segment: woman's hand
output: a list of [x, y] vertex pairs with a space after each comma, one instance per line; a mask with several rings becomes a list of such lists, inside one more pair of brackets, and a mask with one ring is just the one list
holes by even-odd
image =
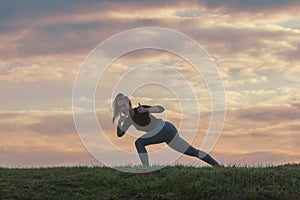
[[123, 123], [127, 118], [127, 116], [123, 115], [120, 114], [120, 117], [118, 121], [118, 125], [120, 126], [122, 122]]
[[138, 112], [141, 113], [149, 112], [149, 108], [145, 108], [139, 103], [138, 102], [139, 107], [137, 109]]

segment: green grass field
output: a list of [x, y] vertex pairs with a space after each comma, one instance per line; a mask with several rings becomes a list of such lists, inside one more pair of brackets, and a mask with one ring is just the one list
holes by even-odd
[[251, 167], [235, 167], [215, 168], [207, 167], [199, 168], [180, 166], [166, 167], [154, 172], [139, 174], [121, 172], [114, 169], [102, 167], [73, 167], [39, 168], [26, 169], [20, 168], [10, 169], [4, 168], [0, 168], [0, 199], [300, 199], [300, 164], [293, 164], [280, 166], [255, 168]]

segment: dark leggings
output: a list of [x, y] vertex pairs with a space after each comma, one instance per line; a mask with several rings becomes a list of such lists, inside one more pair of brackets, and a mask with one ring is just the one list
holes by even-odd
[[182, 138], [180, 137], [176, 128], [173, 124], [167, 121], [164, 124], [163, 128], [157, 133], [156, 134], [151, 136], [147, 136], [147, 133], [139, 138], [135, 141], [135, 145], [139, 154], [140, 159], [144, 167], [145, 166], [149, 166], [149, 161], [147, 151], [145, 147], [152, 144], [157, 144], [165, 142], [173, 149], [181, 153], [183, 153], [187, 155], [196, 157], [201, 159], [208, 155], [208, 154], [204, 152], [193, 147], [189, 144]]

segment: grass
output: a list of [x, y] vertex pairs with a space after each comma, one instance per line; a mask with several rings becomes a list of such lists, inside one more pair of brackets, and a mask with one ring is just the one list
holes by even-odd
[[256, 168], [252, 167], [238, 167], [234, 166], [223, 168], [214, 168], [208, 167], [198, 168], [183, 166], [166, 167], [153, 172], [136, 174], [122, 172], [114, 169], [103, 167], [66, 167], [44, 168], [34, 168], [30, 169], [18, 168], [11, 169], [5, 168], [0, 168], [0, 199], [109, 199], [216, 199], [300, 199], [300, 164], [289, 164], [280, 166], [260, 167]]

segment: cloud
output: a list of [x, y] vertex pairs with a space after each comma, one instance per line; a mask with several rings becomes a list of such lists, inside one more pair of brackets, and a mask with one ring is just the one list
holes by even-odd
[[56, 67], [58, 68], [52, 67], [54, 66], [48, 67], [42, 66], [38, 64], [33, 64], [29, 66], [27, 66], [15, 67], [8, 71], [3, 75], [0, 75], [0, 77], [2, 81], [17, 82], [36, 82], [46, 80], [52, 81], [57, 80], [65, 80], [71, 76], [74, 76], [74, 71], [67, 69]]
[[279, 106], [267, 107], [264, 106], [248, 108], [249, 109], [237, 109], [227, 110], [226, 114], [226, 120], [224, 129], [223, 134], [235, 135], [236, 134], [249, 134], [255, 132], [267, 132], [275, 134], [286, 134], [291, 133], [289, 127], [297, 124], [299, 120], [299, 109], [295, 108], [290, 105], [282, 106], [283, 105]]
[[[93, 12], [97, 10], [102, 13], [107, 10], [119, 17], [124, 17], [124, 14], [130, 17], [140, 17], [142, 14], [151, 10], [149, 17], [153, 16], [164, 16], [161, 11], [158, 15], [155, 11], [161, 10], [166, 12], [169, 9], [176, 9], [179, 16], [183, 14], [183, 16], [191, 16], [186, 10], [188, 8], [193, 9], [197, 8], [202, 10], [209, 9], [210, 11], [217, 10], [221, 13], [225, 11], [233, 13], [246, 12], [254, 13], [256, 12], [260, 13], [264, 11], [285, 11], [288, 9], [292, 10], [298, 7], [299, 3], [295, 0], [291, 1], [284, 1], [280, 0], [276, 1], [257, 1], [245, 2], [240, 0], [228, 1], [213, 0], [185, 1], [138, 1], [134, 0], [126, 1], [120, 0], [112, 2], [106, 0], [98, 1], [91, 0], [83, 2], [77, 1], [57, 1], [57, 0], [45, 3], [41, 3], [35, 0], [30, 0], [25, 3], [20, 1], [17, 5], [7, 0], [4, 0], [3, 5], [6, 5], [0, 10], [2, 20], [21, 18], [41, 18], [41, 16], [50, 16], [55, 17], [62, 13], [74, 14], [79, 12], [84, 13], [84, 11], [89, 10]], [[132, 12], [132, 16], [127, 14]], [[139, 16], [134, 15], [139, 12]], [[181, 9], [181, 13], [177, 11]]]
[[78, 2], [73, 1], [66, 4], [56, 1], [49, 2], [48, 5], [37, 4], [29, 1], [24, 7], [20, 6], [16, 7], [12, 6], [10, 2], [7, 2], [7, 9], [11, 8], [11, 15], [8, 14], [2, 17], [6, 28], [8, 23], [14, 21], [20, 28], [30, 24], [30, 27], [55, 25], [87, 24], [92, 24], [96, 22], [103, 22], [108, 21], [112, 22], [117, 20], [122, 21], [125, 19], [142, 19], [161, 18], [169, 15], [165, 13], [172, 13], [176, 8], [176, 4], [172, 6], [165, 2], [153, 1], [149, 2], [133, 1], [120, 1], [119, 3], [106, 1]]
[[202, 1], [202, 0], [199, 2], [204, 2], [207, 7], [212, 8], [219, 8], [223, 9], [227, 11], [244, 12], [257, 12], [275, 10], [281, 10], [289, 8], [298, 7], [300, 3], [296, 0], [289, 1], [279, 0], [274, 1], [270, 0], [258, 1], [260, 0], [251, 1], [233, 0], [229, 1], [215, 0], [206, 0]]
[[293, 106], [298, 109], [300, 109], [300, 103], [292, 103], [292, 107]]
[[[34, 0], [30, 0], [25, 3], [25, 2], [18, 0], [17, 1], [13, 3], [7, 0], [3, 0], [2, 2], [4, 6], [0, 8], [1, 17], [0, 19], [5, 20], [13, 18], [21, 18], [22, 16], [25, 18], [31, 17], [32, 18], [37, 18], [44, 14], [50, 14], [54, 15], [65, 11], [71, 12], [72, 10], [74, 11], [72, 12], [80, 10], [80, 6], [79, 5], [80, 1], [53, 1], [45, 3], [42, 3], [38, 1]], [[91, 0], [88, 2], [90, 6], [94, 5], [95, 1]], [[81, 6], [85, 6], [87, 4], [81, 4]]]
[[73, 85], [76, 75], [76, 73], [80, 65], [84, 58], [80, 56], [66, 57], [62, 55], [60, 56], [41, 56], [22, 58], [17, 58], [0, 62], [0, 82], [1, 94], [0, 98], [2, 102], [2, 110], [17, 110], [36, 109], [41, 110], [45, 109], [47, 110], [55, 108], [71, 108], [72, 90]]
[[290, 43], [292, 47], [288, 49], [281, 51], [277, 53], [277, 56], [285, 58], [286, 61], [294, 62], [296, 62], [294, 61], [299, 62], [300, 60], [298, 55], [300, 54], [300, 35], [299, 33], [299, 37], [294, 39], [294, 41]]
[[54, 135], [58, 136], [62, 134], [66, 134], [69, 133], [73, 134], [76, 133], [75, 125], [74, 124], [73, 118], [70, 114], [68, 115], [62, 115], [56, 116], [58, 115], [50, 116], [41, 116], [38, 123], [35, 123], [27, 126], [26, 128], [39, 134], [45, 134], [54, 136]]
[[9, 82], [1, 83], [1, 95], [0, 99], [3, 103], [2, 104], [2, 110], [44, 110], [60, 108], [70, 108], [72, 100], [72, 90], [70, 85], [65, 82], [61, 81], [53, 82], [47, 82], [39, 81], [41, 82], [17, 83], [13, 83]]
[[198, 31], [194, 30], [190, 32], [190, 35], [198, 41], [200, 41], [208, 48], [209, 52], [213, 52], [213, 55], [217, 56], [222, 55], [222, 59], [229, 58], [235, 58], [237, 61], [240, 58], [262, 57], [262, 61], [266, 60], [262, 56], [270, 55], [272, 57], [284, 49], [287, 51], [292, 49], [287, 42], [290, 38], [294, 38], [297, 37], [298, 33], [293, 31], [278, 27], [265, 27], [257, 25], [257, 27], [253, 21], [254, 27], [247, 27], [247, 24], [251, 24], [251, 22], [247, 22], [245, 26], [235, 26], [234, 23], [229, 26], [216, 25], [213, 27], [198, 28], [197, 27]]
[[267, 108], [258, 110], [252, 109], [254, 110], [247, 110], [247, 112], [239, 113], [241, 114], [237, 117], [243, 120], [244, 119], [252, 121], [259, 121], [276, 123], [279, 122], [290, 121], [299, 120], [300, 112], [300, 110], [292, 108], [284, 108], [280, 107], [282, 108], [269, 109]]
[[80, 162], [74, 158], [77, 156], [85, 160], [90, 160], [80, 140], [76, 132], [72, 117], [70, 113], [68, 114], [61, 112], [56, 112], [32, 111], [33, 112], [15, 113], [11, 112], [5, 113], [6, 112], [1, 113], [0, 134], [0, 142], [1, 150], [0, 148], [1, 166], [40, 166], [66, 164], [71, 163], [75, 164]]
[[[84, 148], [79, 139], [75, 130], [71, 113], [61, 112], [52, 112], [36, 111], [31, 113], [21, 112], [23, 113], [2, 112], [0, 116], [3, 122], [0, 125], [0, 138], [2, 150], [1, 155], [4, 159], [1, 165], [10, 166], [39, 166], [70, 165], [89, 164], [94, 162], [91, 159], [85, 152]], [[228, 164], [245, 162], [252, 165], [267, 164], [276, 164], [297, 161], [296, 153], [299, 151], [300, 145], [297, 141], [299, 128], [297, 115], [298, 109], [293, 113], [290, 109], [296, 110], [296, 103], [293, 108], [289, 107], [276, 107], [272, 109], [268, 109], [264, 108], [236, 110], [228, 111], [223, 133], [213, 151], [217, 158]], [[113, 144], [126, 151], [135, 152], [134, 142], [139, 133], [130, 132], [121, 138], [117, 138], [115, 132], [115, 125], [111, 123], [111, 110], [97, 110], [98, 119], [106, 135]], [[210, 113], [202, 113], [199, 125], [199, 131], [193, 143], [194, 147], [200, 147], [210, 121]], [[180, 122], [175, 113], [171, 112], [172, 107], [168, 114], [168, 120], [173, 122], [177, 127]], [[185, 158], [179, 162], [198, 165], [198, 163]], [[180, 133], [182, 137], [188, 138], [191, 130], [187, 130]], [[150, 147], [151, 150], [162, 148], [158, 146]], [[291, 113], [287, 117], [286, 113]]]
[[[216, 151], [230, 160], [241, 160], [245, 158], [253, 163], [262, 162], [271, 162], [278, 163], [286, 161], [297, 160], [295, 154], [299, 149], [298, 135], [299, 101], [298, 75], [299, 55], [299, 31], [296, 26], [299, 16], [299, 1], [256, 1], [248, 2], [236, 0], [230, 1], [135, 1], [94, 1], [54, 1], [43, 3], [34, 0], [13, 2], [4, 0], [0, 9], [0, 79], [1, 100], [0, 129], [2, 155], [12, 165], [22, 163], [15, 160], [10, 162], [9, 155], [19, 160], [23, 155], [25, 165], [30, 165], [30, 160], [37, 158], [37, 162], [31, 161], [36, 165], [42, 165], [45, 160], [38, 155], [49, 157], [47, 164], [56, 163], [77, 163], [75, 153], [81, 152], [78, 159], [89, 160], [85, 155], [73, 124], [70, 110], [73, 84], [77, 71], [85, 56], [99, 43], [112, 35], [128, 29], [146, 26], [157, 26], [176, 29], [190, 36], [201, 44], [215, 60], [218, 66], [226, 87], [227, 118], [222, 137], [216, 147]], [[113, 63], [106, 73], [107, 77], [99, 84], [96, 100], [99, 104], [98, 117], [107, 135], [115, 144], [129, 151], [134, 151], [134, 137], [129, 135], [121, 139], [115, 137], [115, 127], [111, 122], [111, 111], [102, 107], [110, 108], [109, 96], [114, 85], [121, 75], [138, 64], [156, 62], [170, 65], [189, 80], [195, 89], [201, 103], [201, 116], [199, 133], [194, 143], [200, 145], [210, 121], [210, 115], [204, 111], [210, 111], [210, 97], [203, 81], [187, 63], [176, 60], [176, 56], [165, 52], [147, 50], [129, 53]], [[180, 111], [178, 102], [168, 89], [146, 86], [135, 91], [135, 101], [152, 104], [163, 104], [167, 109], [167, 119], [178, 125], [180, 121]], [[144, 38], [129, 38], [126, 45]], [[180, 92], [180, 84], [174, 76], [171, 84], [177, 85]], [[187, 129], [181, 133], [186, 136], [192, 133]], [[156, 75], [165, 79], [167, 72]], [[66, 113], [54, 112], [55, 109], [66, 110]], [[161, 38], [160, 42], [164, 43], [168, 38]], [[182, 101], [189, 105], [189, 98]], [[156, 95], [152, 90], [161, 92]], [[60, 158], [55, 161], [55, 154]], [[69, 161], [66, 156], [72, 157]]]
[[[101, 41], [114, 34], [127, 29], [145, 26], [158, 26], [174, 28], [187, 33], [211, 48], [215, 47], [213, 50], [215, 55], [217, 50], [223, 53], [237, 52], [247, 50], [260, 50], [265, 52], [265, 45], [262, 41], [269, 40], [273, 42], [284, 39], [289, 33], [282, 30], [276, 30], [266, 27], [266, 23], [262, 24], [258, 28], [255, 20], [247, 21], [242, 18], [238, 20], [231, 16], [225, 17], [221, 14], [203, 19], [197, 21], [192, 18], [187, 20], [176, 17], [173, 13], [178, 12], [177, 10], [196, 9], [180, 1], [168, 6], [166, 2], [160, 2], [150, 3], [146, 2], [138, 3], [134, 1], [126, 2], [121, 1], [123, 6], [118, 6], [114, 3], [102, 2], [99, 3], [93, 2], [82, 4], [78, 2], [65, 4], [71, 4], [71, 8], [65, 9], [60, 2], [56, 2], [49, 3], [49, 9], [53, 8], [55, 11], [51, 14], [40, 12], [41, 16], [37, 17], [34, 13], [32, 18], [14, 19], [13, 23], [8, 21], [8, 24], [20, 23], [21, 28], [3, 36], [3, 42], [7, 43], [1, 54], [3, 58], [19, 56], [78, 53], [86, 52], [86, 54]], [[33, 9], [39, 10], [42, 5], [38, 3], [33, 5]], [[144, 14], [145, 12], [153, 13], [153, 17]], [[166, 11], [170, 13], [165, 17]], [[183, 8], [178, 7], [183, 4]], [[102, 27], [110, 27], [105, 29]]]
[[[254, 38], [248, 43], [257, 43], [258, 46], [264, 46], [260, 51], [256, 47], [256, 51], [263, 59], [259, 59], [250, 54], [253, 48], [247, 49], [247, 46], [241, 45], [238, 54], [230, 45], [235, 42], [230, 42], [228, 41], [232, 40], [228, 35], [228, 38], [220, 35], [220, 39], [214, 43], [225, 47], [224, 49], [228, 48], [228, 52], [218, 52], [218, 50], [211, 49], [214, 56], [222, 54], [225, 57], [223, 61], [222, 60], [218, 61], [220, 67], [225, 75], [228, 76], [225, 80], [226, 86], [231, 89], [238, 90], [245, 88], [253, 87], [254, 90], [263, 84], [275, 87], [277, 83], [285, 84], [284, 82], [278, 81], [283, 78], [279, 75], [275, 85], [269, 80], [269, 76], [274, 76], [274, 71], [281, 70], [286, 67], [285, 61], [280, 60], [272, 55], [267, 56], [262, 52], [273, 47], [274, 43], [267, 44], [271, 46], [265, 46], [264, 42], [260, 44], [259, 41], [263, 41], [267, 39], [268, 38], [267, 31], [265, 36], [258, 35], [257, 37], [253, 37], [249, 34], [249, 38]], [[79, 55], [75, 57], [76, 62], [65, 61], [71, 59], [75, 56], [67, 55], [65, 59], [58, 57], [51, 58], [52, 60], [57, 59], [57, 63], [53, 65], [52, 63], [46, 66], [40, 63], [31, 64], [18, 64], [14, 68], [4, 70], [2, 77], [2, 80], [17, 81], [43, 81], [47, 79], [55, 81], [64, 81], [64, 85], [67, 76], [69, 81], [73, 81], [75, 77], [75, 67], [80, 65]], [[135, 59], [140, 61], [148, 62], [147, 56], [152, 58], [152, 62], [161, 62], [158, 51], [157, 56], [152, 57], [151, 52], [148, 56], [149, 52], [145, 52], [144, 57], [141, 52], [134, 56], [129, 56], [129, 59]], [[196, 76], [192, 76], [193, 72], [190, 68], [180, 65], [182, 68], [181, 72], [185, 74], [192, 79], [196, 79]], [[275, 36], [276, 41], [281, 40], [283, 41], [289, 38], [289, 34], [293, 34], [295, 33], [283, 32]], [[207, 43], [209, 43], [209, 30], [207, 32]], [[74, 68], [68, 69], [64, 66], [75, 66]], [[35, 56], [35, 51], [40, 52], [44, 52], [37, 49], [32, 52]], [[241, 37], [235, 34], [234, 38], [239, 38]], [[272, 90], [268, 90], [274, 94], [275, 88]], [[56, 64], [63, 61], [65, 63], [60, 63], [60, 67]], [[221, 27], [217, 28], [221, 34]], [[251, 34], [256, 35], [254, 29]], [[241, 96], [250, 96], [245, 93]], [[14, 66], [15, 63], [8, 64]], [[196, 33], [196, 29], [192, 30]], [[248, 32], [246, 28], [244, 32]], [[272, 30], [268, 30], [271, 34]], [[68, 45], [64, 45], [66, 49]], [[212, 44], [211, 47], [216, 48]], [[30, 51], [26, 51], [29, 55]], [[51, 89], [47, 92], [51, 93]], [[235, 32], [234, 27], [232, 32]], [[278, 48], [281, 46], [278, 43]], [[267, 69], [269, 72], [265, 73]], [[111, 72], [115, 73], [116, 70]], [[49, 86], [45, 86], [45, 87], [49, 88]], [[241, 42], [236, 42], [240, 44]]]
[[44, 167], [73, 166], [103, 166], [103, 164], [99, 162], [94, 158], [87, 152], [56, 152], [46, 151], [26, 152], [22, 152], [8, 151], [0, 148], [0, 155], [1, 159], [0, 163], [0, 167], [19, 168], [19, 167], [26, 168]]

